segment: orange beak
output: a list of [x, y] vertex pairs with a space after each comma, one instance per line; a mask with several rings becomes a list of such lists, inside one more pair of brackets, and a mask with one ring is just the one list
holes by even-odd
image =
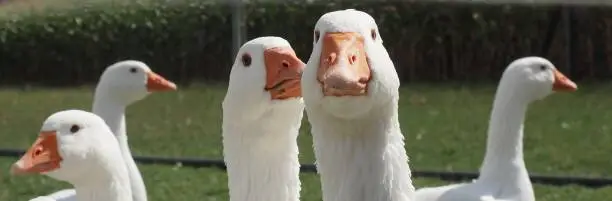
[[46, 132], [41, 132], [39, 136], [31, 147], [27, 151], [22, 157], [22, 158], [13, 164], [11, 168], [11, 174], [17, 175], [48, 172], [59, 168], [62, 160], [61, 156], [59, 155], [58, 148], [57, 136], [55, 131], [44, 131]]
[[563, 74], [559, 71], [555, 69], [554, 72], [554, 76], [553, 91], [576, 91], [577, 89], [577, 85]]
[[266, 84], [264, 89], [270, 93], [272, 99], [280, 100], [290, 98], [301, 97], [301, 76], [305, 65], [296, 55], [294, 51], [291, 47], [275, 47], [264, 50], [264, 58], [266, 69]]
[[147, 72], [147, 80], [146, 85], [148, 92], [165, 91], [176, 90], [177, 87], [176, 87], [175, 83], [174, 83], [155, 73], [151, 71]]
[[368, 83], [371, 77], [371, 71], [368, 62], [368, 58], [364, 48], [364, 38], [360, 34], [352, 32], [335, 32], [333, 33], [326, 33], [323, 37], [322, 51], [320, 57], [319, 67], [317, 73], [317, 79], [322, 85], [322, 91], [325, 96], [366, 96]]

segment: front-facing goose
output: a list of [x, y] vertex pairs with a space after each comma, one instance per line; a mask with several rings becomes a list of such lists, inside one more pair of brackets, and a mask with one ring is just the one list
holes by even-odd
[[100, 117], [92, 113], [79, 110], [66, 110], [52, 114], [44, 121], [38, 137], [34, 143], [20, 159], [12, 165], [11, 172], [15, 174], [39, 173], [47, 175], [55, 179], [68, 182], [75, 187], [77, 199], [81, 201], [132, 201], [128, 172], [119, 148], [119, 144], [106, 124]]
[[299, 132], [304, 107], [300, 87], [300, 79], [304, 64], [295, 54], [289, 43], [280, 37], [259, 37], [244, 44], [240, 49], [230, 73], [228, 90], [222, 104], [223, 112], [223, 141], [224, 159], [227, 166], [229, 192], [231, 201], [298, 201], [300, 191], [298, 151], [297, 137]]
[[418, 189], [415, 197], [417, 201], [536, 201], [523, 157], [523, 125], [528, 105], [534, 101], [542, 99], [556, 91], [573, 91], [577, 89], [576, 84], [558, 71], [550, 61], [539, 57], [525, 57], [514, 61], [505, 70], [498, 86], [489, 123], [486, 154], [480, 170], [479, 178], [470, 183], [455, 184], [446, 186]]
[[321, 178], [323, 201], [411, 201], [414, 189], [411, 179], [411, 173], [406, 152], [404, 148], [404, 138], [398, 121], [399, 79], [393, 64], [383, 44], [375, 21], [368, 13], [350, 9], [325, 13], [315, 24], [313, 49], [302, 78], [302, 91], [307, 116], [312, 128], [317, 168]]

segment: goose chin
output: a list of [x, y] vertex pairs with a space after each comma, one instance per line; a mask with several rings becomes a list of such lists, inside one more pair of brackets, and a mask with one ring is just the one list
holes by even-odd
[[71, 183], [81, 181], [92, 175], [92, 171], [88, 168], [83, 169], [77, 166], [75, 168], [75, 164], [79, 164], [81, 165], [86, 162], [91, 163], [88, 161], [78, 161], [80, 162], [72, 161], [70, 162], [66, 161], [62, 161], [62, 167], [48, 171], [40, 173], [41, 174], [50, 177], [54, 179]]
[[371, 110], [372, 106], [371, 101], [372, 100], [365, 96], [354, 97], [356, 96], [351, 96], [349, 97], [324, 97], [322, 100], [322, 109], [329, 114], [338, 118], [347, 119], [353, 119], [363, 117], [367, 115]]

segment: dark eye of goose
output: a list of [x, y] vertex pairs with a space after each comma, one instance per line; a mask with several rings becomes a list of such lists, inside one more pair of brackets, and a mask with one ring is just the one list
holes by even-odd
[[540, 65], [540, 70], [545, 71], [543, 70], [547, 70], [547, 66], [545, 65]]
[[77, 132], [81, 129], [80, 126], [76, 125], [72, 125], [70, 129], [71, 134], [72, 133], [76, 133]]
[[130, 73], [136, 73], [137, 71], [137, 69], [133, 67], [134, 68], [130, 68], [129, 72], [130, 70]]
[[244, 67], [249, 67], [251, 64], [251, 60], [252, 60], [250, 55], [246, 53], [244, 55], [243, 53], [241, 60]]
[[374, 40], [376, 40], [377, 36], [376, 30], [375, 29], [371, 29], [371, 38]]

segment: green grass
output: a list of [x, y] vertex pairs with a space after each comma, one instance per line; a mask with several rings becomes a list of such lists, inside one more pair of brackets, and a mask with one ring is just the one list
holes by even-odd
[[[582, 85], [577, 93], [555, 94], [532, 105], [528, 115], [525, 133], [525, 159], [530, 172], [551, 175], [593, 176], [610, 176], [612, 161], [609, 156], [612, 152], [612, 112], [612, 86], [594, 85]], [[413, 169], [468, 171], [477, 171], [484, 153], [485, 132], [494, 90], [494, 86], [477, 86], [467, 87], [459, 85], [411, 85], [401, 91], [400, 119]], [[132, 149], [137, 155], [180, 156], [214, 158], [221, 158], [221, 114], [220, 103], [225, 92], [225, 86], [209, 87], [198, 86], [176, 92], [155, 94], [127, 109], [128, 132]], [[33, 142], [43, 120], [54, 111], [72, 108], [89, 110], [92, 98], [91, 86], [77, 89], [35, 90], [26, 91], [5, 89], [0, 91], [0, 147], [26, 149]], [[150, 200], [227, 200], [226, 174], [221, 170], [205, 168], [197, 169], [181, 167], [150, 165], [140, 165], [147, 184]], [[68, 185], [42, 176], [31, 176], [15, 177], [8, 175], [8, 167], [17, 158], [0, 158], [0, 169], [4, 169], [4, 173], [0, 173], [0, 200], [25, 200], [31, 197], [52, 192]], [[558, 187], [535, 185], [538, 201], [605, 200], [612, 196], [612, 188], [589, 189], [576, 186]], [[302, 200], [315, 201], [321, 198], [317, 174], [302, 174]], [[305, 119], [300, 138], [301, 160], [304, 164], [314, 162], [308, 124]], [[436, 180], [416, 178], [414, 183], [417, 187], [445, 183]]]

